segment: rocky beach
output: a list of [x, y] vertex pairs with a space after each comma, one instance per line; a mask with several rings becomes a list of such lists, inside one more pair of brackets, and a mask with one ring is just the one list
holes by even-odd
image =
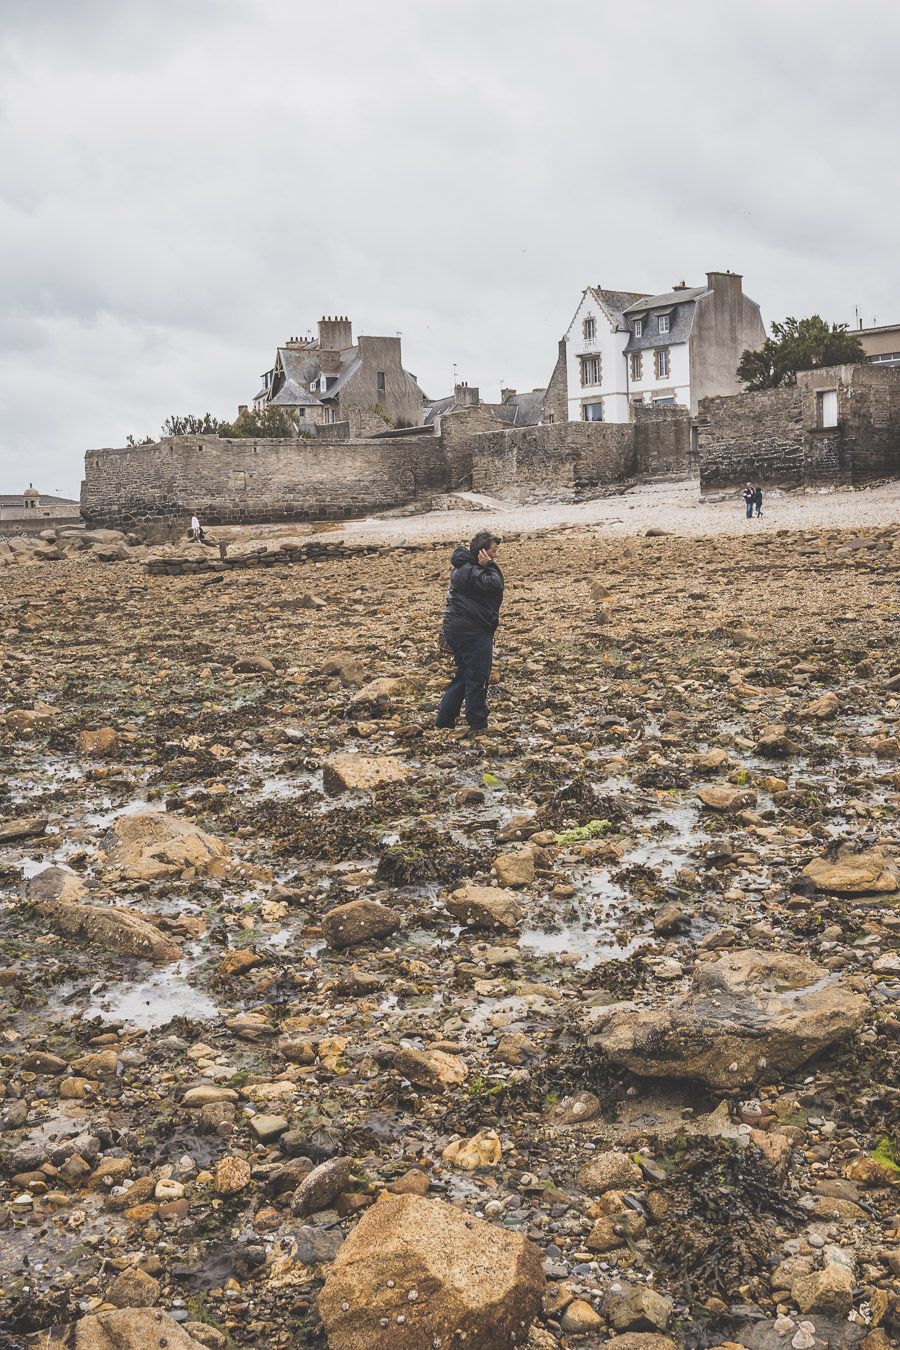
[[885, 1350], [900, 1338], [897, 1037], [900, 1022], [900, 532], [895, 511], [851, 492], [764, 524], [705, 532], [657, 510], [617, 529], [586, 516], [500, 520], [506, 588], [487, 735], [433, 729], [434, 710], [450, 669], [437, 637], [448, 577], [447, 520], [436, 537], [406, 521], [347, 529], [329, 552], [230, 549], [202, 570], [116, 539], [33, 550], [0, 570], [4, 622], [0, 696], [0, 1346], [115, 1350], [327, 1347], [331, 1350], [551, 1350], [556, 1347], [621, 1350]]

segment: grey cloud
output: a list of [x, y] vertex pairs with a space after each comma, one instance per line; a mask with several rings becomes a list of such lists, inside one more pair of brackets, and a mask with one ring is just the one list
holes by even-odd
[[900, 318], [893, 168], [898, 96], [893, 72], [900, 12], [871, 0], [847, 8], [836, 0], [682, 0], [675, 6], [656, 0], [561, 0], [551, 13], [535, 0], [395, 0], [387, 6], [348, 0], [332, 8], [232, 0], [5, 0], [0, 43], [0, 477], [3, 490], [19, 489], [32, 468], [50, 486], [77, 490], [84, 448], [155, 430], [169, 412], [190, 409], [228, 415], [252, 394], [277, 342], [327, 311], [351, 312], [358, 331], [403, 331], [405, 360], [434, 395], [448, 390], [453, 368], [494, 396], [500, 381], [528, 388], [549, 378], [558, 338], [587, 283], [654, 288], [722, 266], [740, 270], [767, 319], [818, 310], [839, 321], [859, 302], [867, 318]]

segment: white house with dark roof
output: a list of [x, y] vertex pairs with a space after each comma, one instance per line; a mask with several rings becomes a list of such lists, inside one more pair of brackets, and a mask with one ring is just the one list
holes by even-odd
[[[710, 272], [705, 286], [689, 287], [684, 283], [658, 295], [593, 287], [586, 288], [560, 346], [559, 361], [550, 386], [558, 391], [554, 406], [560, 410], [564, 401], [568, 420], [588, 420], [621, 423], [630, 421], [632, 404], [679, 405], [696, 412], [700, 398], [741, 392], [736, 372], [743, 350], [761, 347], [766, 335], [758, 305], [744, 295], [739, 274]], [[565, 376], [564, 400], [560, 391]]]

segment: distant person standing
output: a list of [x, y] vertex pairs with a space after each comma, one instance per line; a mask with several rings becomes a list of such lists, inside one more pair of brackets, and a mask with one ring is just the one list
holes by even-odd
[[199, 519], [195, 513], [191, 516], [190, 531], [194, 542], [203, 543], [205, 539], [205, 535], [200, 523]]
[[756, 518], [762, 517], [762, 512], [763, 494], [761, 485], [757, 484], [754, 491], [753, 497], [753, 501], [755, 509]]
[[746, 512], [746, 518], [751, 519], [753, 515], [753, 511], [755, 495], [752, 483], [748, 482], [743, 490], [742, 495], [745, 504]]
[[443, 634], [456, 660], [455, 673], [444, 693], [438, 710], [436, 726], [449, 729], [455, 725], [464, 701], [467, 722], [474, 732], [485, 730], [488, 721], [487, 692], [493, 657], [493, 636], [498, 624], [504, 589], [504, 579], [495, 559], [500, 539], [486, 530], [474, 535], [469, 545], [456, 548], [451, 557], [451, 579], [443, 623]]

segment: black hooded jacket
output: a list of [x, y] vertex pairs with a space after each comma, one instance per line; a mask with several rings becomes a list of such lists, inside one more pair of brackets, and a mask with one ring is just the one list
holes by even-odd
[[504, 580], [499, 567], [494, 561], [480, 566], [468, 548], [460, 546], [452, 553], [450, 586], [444, 619], [444, 628], [461, 632], [480, 632], [493, 633], [498, 625], [504, 589]]

